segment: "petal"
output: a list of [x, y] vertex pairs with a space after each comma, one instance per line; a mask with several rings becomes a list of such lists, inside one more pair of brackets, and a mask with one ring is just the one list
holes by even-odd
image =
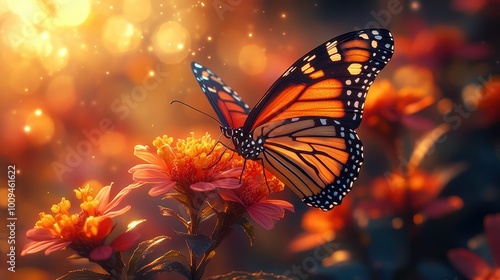
[[167, 168], [167, 167], [165, 163], [161, 157], [159, 157], [155, 150], [146, 145], [147, 146], [141, 145], [136, 145], [134, 148], [134, 155], [147, 162], [161, 167], [165, 169]]
[[486, 235], [495, 267], [500, 267], [500, 239], [499, 241], [500, 233], [500, 214], [495, 214], [493, 215], [487, 215], [484, 220], [484, 226]]
[[114, 211], [110, 211], [106, 212], [106, 214], [102, 216], [104, 217], [111, 218], [118, 216], [119, 216], [125, 213], [132, 208], [130, 205], [128, 205], [118, 210]]
[[45, 228], [35, 228], [28, 230], [26, 233], [26, 237], [34, 241], [46, 241], [50, 239], [60, 239], [60, 236], [55, 235], [49, 230]]
[[102, 211], [103, 213], [103, 208], [107, 205], [109, 201], [110, 191], [112, 184], [112, 183], [108, 186], [106, 186], [102, 188], [101, 189], [96, 196], [95, 199], [96, 200], [98, 201], [98, 205], [96, 207], [97, 209]]
[[137, 164], [128, 170], [129, 173], [133, 173], [137, 171], [138, 170], [150, 170], [148, 169], [157, 170], [167, 170], [159, 166], [152, 164]]
[[69, 246], [73, 242], [69, 241], [66, 241], [68, 242], [62, 242], [55, 244], [54, 245], [49, 247], [45, 252], [45, 255], [49, 255], [50, 253], [64, 249]]
[[112, 247], [113, 251], [119, 252], [124, 251], [128, 249], [134, 245], [140, 237], [141, 236], [139, 232], [134, 231], [131, 231], [124, 233], [119, 236], [113, 240], [110, 244], [111, 248]]
[[234, 178], [228, 178], [226, 179], [221, 179], [211, 182], [198, 182], [191, 185], [190, 187], [192, 190], [201, 191], [209, 191], [213, 190], [217, 188], [226, 189], [232, 189], [239, 188], [241, 185], [238, 179]]
[[237, 202], [243, 205], [245, 205], [244, 204], [240, 198], [235, 194], [235, 192], [229, 189], [220, 189], [219, 192], [219, 194], [224, 200], [229, 201]]
[[225, 171], [218, 175], [218, 177], [223, 178], [223, 177], [227, 178], [229, 177], [238, 178], [242, 175], [243, 169], [242, 167], [236, 167], [229, 170]]
[[[100, 204], [98, 209], [104, 214], [108, 214], [115, 208], [116, 208], [125, 197], [125, 196], [131, 192], [131, 188], [126, 187], [121, 190], [120, 191], [112, 200], [112, 201], [103, 205]], [[125, 212], [129, 210], [124, 210], [123, 209], [118, 212]], [[116, 215], [117, 214], [113, 215], [116, 216]], [[116, 210], [115, 213], [117, 212]]]
[[165, 182], [161, 184], [159, 184], [151, 188], [148, 193], [151, 196], [156, 196], [167, 193], [169, 191], [176, 185], [176, 182], [172, 181], [168, 182]]
[[464, 249], [453, 249], [448, 252], [448, 258], [455, 268], [459, 271], [466, 277], [470, 279], [487, 275], [491, 269], [489, 265], [481, 258], [472, 252], [468, 250]]
[[142, 169], [135, 171], [133, 174], [133, 180], [148, 183], [162, 183], [166, 181], [171, 181], [170, 177], [163, 172], [165, 171], [158, 169]]
[[190, 187], [192, 190], [199, 191], [209, 191], [213, 190], [217, 188], [217, 185], [214, 184], [209, 182], [196, 182], [198, 183], [191, 184]]
[[275, 200], [263, 200], [248, 207], [247, 206], [247, 211], [253, 220], [259, 224], [263, 227], [268, 230], [272, 229], [278, 220], [284, 217], [285, 208], [286, 209], [293, 212], [293, 206], [289, 203], [285, 201]]
[[450, 197], [437, 199], [433, 201], [427, 205], [423, 208], [422, 213], [427, 217], [433, 219], [442, 217], [460, 209], [463, 207], [463, 202], [461, 198], [457, 196], [452, 196]]
[[93, 261], [102, 261], [106, 260], [110, 258], [113, 252], [113, 249], [108, 245], [103, 245], [92, 250], [89, 255], [89, 259]]
[[27, 254], [32, 254], [41, 251], [46, 250], [45, 255], [47, 255], [54, 251], [64, 248], [68, 245], [72, 243], [70, 242], [64, 242], [63, 243], [61, 239], [56, 240], [38, 241], [36, 241], [30, 242], [26, 244], [21, 253], [21, 257]]

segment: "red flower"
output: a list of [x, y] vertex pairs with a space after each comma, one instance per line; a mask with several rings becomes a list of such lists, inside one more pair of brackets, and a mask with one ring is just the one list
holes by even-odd
[[493, 265], [488, 264], [486, 261], [476, 254], [469, 250], [463, 249], [453, 249], [448, 252], [448, 257], [450, 261], [463, 275], [469, 279], [482, 280], [496, 280], [500, 279], [500, 238], [499, 240], [500, 232], [500, 214], [486, 216], [484, 220], [484, 226], [486, 235], [493, 261]]

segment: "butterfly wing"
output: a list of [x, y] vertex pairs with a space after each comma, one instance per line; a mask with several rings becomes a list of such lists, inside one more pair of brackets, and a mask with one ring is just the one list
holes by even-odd
[[393, 38], [390, 32], [384, 29], [371, 29], [351, 32], [332, 39], [319, 46], [295, 62], [271, 87], [251, 112], [244, 125], [244, 131], [250, 133], [257, 127], [267, 123], [299, 117], [312, 117], [332, 118], [353, 129], [357, 128], [361, 121], [364, 104], [367, 92], [377, 75], [384, 67], [392, 56], [394, 48]]
[[343, 198], [351, 189], [353, 182], [357, 179], [363, 160], [363, 149], [362, 144], [354, 130], [331, 118], [323, 118], [305, 117], [284, 120], [263, 125], [257, 128], [255, 132], [259, 131], [259, 136], [265, 138], [264, 150], [259, 156], [264, 162], [264, 167], [272, 173], [299, 196], [304, 202], [310, 206], [318, 207], [326, 211], [341, 203]]
[[193, 61], [191, 65], [192, 71], [202, 90], [205, 94], [220, 120], [223, 126], [235, 128], [242, 127], [250, 111], [250, 109], [248, 105], [244, 103], [237, 93], [230, 87], [219, 77], [209, 69]]

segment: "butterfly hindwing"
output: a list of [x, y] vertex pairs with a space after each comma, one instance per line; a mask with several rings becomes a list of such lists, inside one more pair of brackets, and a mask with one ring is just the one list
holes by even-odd
[[238, 127], [242, 126], [250, 111], [250, 107], [245, 103], [242, 100], [236, 92], [230, 87], [217, 75], [207, 68], [193, 61], [191, 65], [192, 71], [202, 90], [205, 94], [215, 111], [223, 125], [230, 127]]
[[263, 152], [259, 156], [264, 162], [264, 166], [287, 186], [295, 192], [306, 204], [326, 210], [330, 210], [334, 206], [340, 204], [342, 199], [351, 189], [353, 182], [357, 179], [363, 160], [363, 149], [362, 144], [354, 130], [343, 125], [337, 120], [329, 118], [318, 118], [307, 117], [301, 118], [288, 119], [284, 121], [266, 124], [255, 130], [260, 131], [259, 136], [265, 139]]
[[246, 121], [244, 127], [249, 132], [264, 123], [296, 117], [309, 117], [307, 116], [334, 118], [354, 129], [358, 127], [360, 123], [367, 92], [377, 75], [384, 67], [392, 56], [394, 45], [393, 38], [390, 32], [384, 29], [372, 29], [351, 32], [332, 39], [322, 44], [308, 53], [298, 60], [274, 83], [252, 111]]

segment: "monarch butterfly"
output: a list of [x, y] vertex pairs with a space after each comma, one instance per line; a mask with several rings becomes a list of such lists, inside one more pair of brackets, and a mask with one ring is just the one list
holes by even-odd
[[361, 121], [366, 95], [377, 74], [384, 68], [391, 58], [394, 50], [394, 42], [391, 33], [384, 29], [368, 29], [347, 33], [334, 38], [317, 47], [295, 62], [270, 88], [253, 109], [249, 108], [236, 93], [213, 72], [196, 62], [192, 62], [192, 70], [199, 84], [221, 121], [221, 130], [224, 136], [232, 140], [235, 151], [245, 159], [262, 161], [263, 166], [293, 191], [308, 205], [327, 211], [340, 204], [358, 176], [363, 160], [363, 146], [355, 131]]

